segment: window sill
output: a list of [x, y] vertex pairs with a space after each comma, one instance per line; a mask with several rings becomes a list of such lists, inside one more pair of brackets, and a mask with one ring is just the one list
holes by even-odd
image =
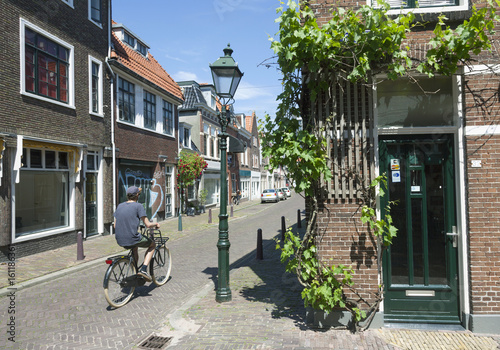
[[74, 227], [70, 227], [68, 226], [66, 227], [61, 227], [56, 229], [40, 232], [26, 233], [17, 237], [13, 237], [13, 243], [17, 243], [32, 240], [49, 236], [59, 234], [65, 233], [69, 232], [74, 231]]
[[89, 110], [89, 114], [93, 116], [104, 118], [104, 114], [102, 113], [98, 113], [90, 111]]
[[21, 91], [21, 95], [33, 98], [47, 102], [54, 104], [71, 109], [76, 109], [76, 108], [73, 103], [64, 103], [59, 101], [44, 97], [40, 95], [35, 94], [24, 91]]

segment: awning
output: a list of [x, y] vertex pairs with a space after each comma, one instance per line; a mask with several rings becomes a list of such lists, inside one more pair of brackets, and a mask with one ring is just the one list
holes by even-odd
[[61, 143], [55, 143], [44, 141], [33, 140], [29, 139], [24, 139], [22, 135], [18, 135], [18, 144], [16, 152], [15, 162], [14, 167], [14, 171], [17, 171], [16, 183], [19, 183], [19, 170], [22, 166], [22, 148], [35, 148], [52, 150], [54, 151], [67, 152], [69, 156], [69, 160], [70, 164], [74, 162], [74, 171], [77, 177], [76, 182], [80, 182], [80, 173], [81, 165], [83, 157], [83, 148], [73, 145]]

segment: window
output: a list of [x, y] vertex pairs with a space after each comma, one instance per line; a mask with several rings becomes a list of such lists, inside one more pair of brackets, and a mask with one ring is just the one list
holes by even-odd
[[63, 0], [61, 1], [67, 4], [71, 7], [73, 7], [73, 1], [75, 0]]
[[102, 17], [101, 13], [102, 11], [101, 4], [101, 0], [89, 0], [89, 13], [90, 19], [94, 22], [98, 24], [102, 24]]
[[121, 78], [119, 80], [118, 101], [119, 99], [119, 119], [126, 122], [135, 123], [135, 85]]
[[378, 119], [377, 123], [379, 127], [398, 127], [453, 126], [456, 121], [456, 115], [453, 91], [453, 82], [451, 77], [444, 77], [439, 76], [432, 78], [423, 77], [417, 79], [417, 84], [406, 79], [388, 80], [380, 81], [377, 85], [377, 113]]
[[65, 104], [66, 105], [70, 104], [70, 80], [72, 69], [70, 62], [72, 58], [72, 47], [56, 41], [57, 39], [49, 34], [26, 26], [27, 23], [22, 20], [24, 32], [24, 56], [22, 59], [24, 63], [23, 75], [23, 92], [39, 96], [43, 99], [47, 99]]
[[135, 38], [130, 35], [126, 32], [124, 32], [124, 36], [123, 41], [133, 48], [135, 48]]
[[[389, 0], [387, 1], [391, 8], [391, 13], [397, 11], [405, 10], [405, 9], [409, 10], [410, 9], [415, 12], [420, 13], [430, 12], [453, 11], [467, 10], [469, 7], [469, 1], [465, 0], [398, 0]], [[381, 6], [377, 4], [376, 0], [371, 0], [372, 6], [378, 7]], [[455, 7], [452, 9], [449, 7]]]
[[16, 237], [50, 230], [61, 227], [69, 226], [69, 185], [68, 152], [28, 148], [23, 148], [23, 164], [19, 182], [15, 188]]
[[184, 147], [189, 148], [190, 148], [190, 129], [186, 128], [184, 128], [184, 132], [183, 143]]
[[207, 153], [209, 148], [208, 149], [209, 137], [207, 134], [204, 134], [204, 145], [203, 152], [204, 150], [203, 154], [207, 156], [211, 156]]
[[190, 145], [191, 144], [190, 135], [191, 130], [190, 129], [186, 124], [182, 124], [180, 127], [179, 132], [180, 144], [185, 148], [191, 148]]
[[89, 55], [89, 109], [90, 113], [102, 115], [103, 113], [102, 109], [103, 91], [102, 67], [102, 63]]
[[146, 91], [144, 91], [144, 127], [155, 130], [156, 128], [156, 96], [153, 94]]
[[163, 100], [163, 127], [164, 133], [169, 135], [173, 135], [173, 105], [167, 101]]
[[143, 56], [147, 56], [147, 47], [139, 42], [137, 42], [137, 51], [141, 53]]

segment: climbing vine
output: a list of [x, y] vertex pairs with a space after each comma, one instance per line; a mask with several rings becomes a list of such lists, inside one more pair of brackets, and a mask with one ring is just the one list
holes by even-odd
[[[352, 267], [322, 261], [318, 258], [317, 245], [318, 231], [316, 223], [320, 202], [327, 190], [324, 185], [332, 178], [332, 171], [327, 154], [328, 145], [325, 135], [329, 130], [332, 116], [321, 119], [309, 111], [308, 106], [316, 101], [317, 96], [328, 91], [329, 85], [323, 77], [327, 74], [334, 74], [338, 81], [369, 85], [371, 76], [383, 72], [389, 80], [404, 77], [411, 79], [414, 74], [424, 74], [429, 77], [454, 74], [459, 66], [471, 64], [476, 56], [483, 51], [491, 50], [490, 35], [494, 34], [494, 24], [499, 21], [497, 10], [500, 5], [500, 0], [489, 0], [480, 8], [472, 7], [470, 18], [453, 27], [444, 15], [438, 16], [434, 23], [419, 21], [414, 13], [409, 12], [394, 16], [388, 16], [389, 4], [381, 2], [379, 7], [362, 6], [356, 9], [334, 8], [329, 21], [320, 27], [307, 0], [300, 5], [294, 1], [288, 1], [287, 6], [278, 8], [279, 40], [272, 40], [271, 46], [276, 55], [275, 59], [283, 77], [282, 92], [278, 97], [279, 104], [275, 118], [265, 117], [263, 137], [263, 156], [270, 158], [270, 168], [281, 166], [286, 169], [295, 186], [297, 192], [302, 192], [307, 197], [309, 213], [305, 236], [300, 237], [289, 230], [286, 234], [286, 240], [280, 245], [282, 261], [286, 263], [287, 270], [295, 272], [304, 288], [302, 296], [306, 304], [329, 313], [339, 306], [350, 311], [356, 328], [367, 315], [356, 301], [347, 297], [346, 288], [357, 294], [353, 279], [354, 271]], [[383, 250], [390, 245], [397, 232], [390, 215], [390, 203], [383, 217], [377, 219], [375, 188], [383, 188], [385, 176], [372, 179], [360, 204], [361, 221], [376, 241], [379, 272]], [[423, 57], [411, 57], [411, 33], [420, 28], [428, 28], [433, 25], [432, 37], [427, 42], [429, 48]], [[369, 307], [369, 311], [375, 310], [382, 299], [383, 286], [379, 286], [378, 299]], [[341, 169], [349, 177], [352, 170]], [[383, 191], [377, 194], [383, 196]]]

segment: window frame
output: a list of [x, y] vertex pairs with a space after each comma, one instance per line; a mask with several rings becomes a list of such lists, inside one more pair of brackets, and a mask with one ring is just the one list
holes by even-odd
[[[169, 102], [164, 99], [162, 99], [162, 106], [163, 128], [163, 133], [167, 135], [172, 136], [174, 135], [174, 108], [173, 104]], [[166, 108], [165, 105], [169, 106], [169, 108]], [[167, 130], [169, 126], [170, 130]]]
[[66, 4], [72, 8], [74, 8], [74, 0], [61, 0], [62, 2]]
[[[23, 147], [23, 164], [19, 171], [28, 173], [31, 172], [41, 172], [54, 174], [59, 173], [64, 174], [67, 183], [63, 200], [64, 202], [66, 221], [64, 225], [56, 226], [45, 229], [36, 229], [25, 232], [19, 233], [17, 227], [13, 230], [13, 238], [14, 242], [18, 242], [35, 239], [41, 237], [67, 231], [73, 228], [74, 222], [73, 218], [74, 213], [73, 209], [74, 203], [72, 195], [74, 184], [71, 174], [72, 169], [70, 164], [71, 156], [67, 151], [62, 151], [33, 147]], [[32, 155], [32, 151], [40, 151], [40, 165], [33, 166]], [[54, 153], [54, 166], [47, 166], [47, 152]], [[13, 197], [16, 198], [16, 186], [21, 185], [22, 181], [19, 183], [13, 183]], [[61, 163], [61, 154], [65, 154], [65, 162]], [[19, 209], [14, 204], [14, 212]]]
[[[424, 7], [417, 7], [391, 8], [388, 12], [389, 15], [396, 15], [402, 13], [406, 13], [410, 12], [417, 13], [432, 13], [455, 12], [465, 11], [469, 10], [470, 0], [457, 0], [455, 5], [438, 6]], [[367, 4], [372, 7], [376, 6], [377, 0], [367, 0]], [[414, 4], [418, 1], [414, 0], [410, 0]]]
[[[75, 91], [74, 82], [74, 46], [66, 42], [24, 19], [20, 17], [20, 94], [62, 106], [74, 109], [75, 107], [74, 95]], [[44, 37], [58, 45], [68, 50], [67, 71], [67, 87], [68, 101], [64, 102], [57, 99], [51, 98], [44, 95], [33, 92], [26, 89], [26, 42], [25, 38], [26, 32], [26, 28]], [[35, 85], [39, 82], [35, 77]], [[59, 88], [59, 82], [58, 84], [58, 90]]]
[[156, 131], [157, 126], [156, 109], [156, 95], [144, 89], [143, 99], [143, 103], [144, 107], [143, 110], [143, 126], [147, 129]]
[[[103, 77], [103, 65], [101, 61], [89, 55], [89, 114], [96, 115], [102, 117], [104, 116], [103, 109], [103, 86], [104, 82]], [[97, 86], [97, 109], [95, 112], [94, 108], [94, 89], [93, 85], [94, 79], [93, 65], [98, 65], [97, 78], [98, 79]]]
[[[97, 26], [102, 29], [103, 27], [102, 22], [103, 24], [103, 15], [102, 10], [103, 12], [102, 0], [92, 0], [88, 0], [88, 19]], [[93, 5], [94, 1], [98, 4], [99, 4], [99, 8], [94, 8], [98, 10], [100, 18], [98, 20], [93, 18], [93, 9], [94, 9]]]
[[[118, 83], [118, 120], [126, 123], [135, 125], [136, 117], [136, 113], [135, 108], [136, 104], [135, 99], [135, 84], [119, 76]], [[125, 94], [129, 97], [127, 105], [134, 107], [129, 109], [132, 120], [122, 118], [123, 113], [122, 102], [121, 104], [122, 98], [122, 94]], [[123, 89], [122, 86], [122, 81], [126, 82], [128, 85], [132, 87], [132, 91]], [[133, 100], [131, 104], [130, 102], [131, 98]]]

